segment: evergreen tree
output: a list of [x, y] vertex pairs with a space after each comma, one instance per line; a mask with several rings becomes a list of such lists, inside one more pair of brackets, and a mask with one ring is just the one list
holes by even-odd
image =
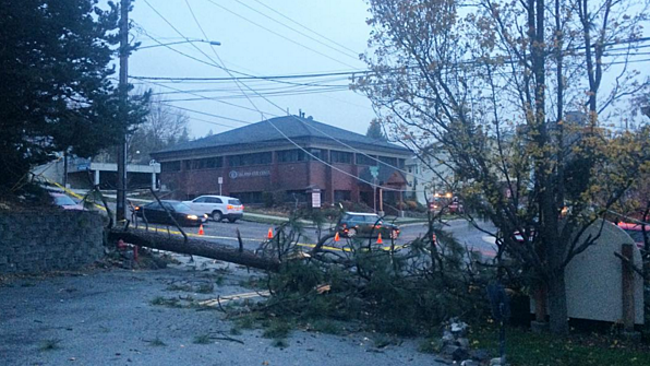
[[[26, 176], [32, 166], [52, 161], [54, 152], [67, 150], [72, 154], [86, 157], [119, 143], [121, 137], [133, 125], [140, 122], [146, 113], [145, 103], [148, 96], [130, 99], [127, 106], [121, 110], [119, 94], [110, 78], [115, 69], [109, 66], [117, 43], [118, 7], [110, 1], [108, 9], [101, 9], [95, 0], [23, 0], [0, 5], [0, 109], [0, 170], [4, 172], [0, 177], [0, 187], [11, 187]], [[119, 111], [128, 111], [128, 115], [122, 117]]]
[[379, 121], [375, 119], [371, 121], [365, 136], [370, 137], [379, 140], [386, 141], [387, 139], [383, 131], [380, 121]]

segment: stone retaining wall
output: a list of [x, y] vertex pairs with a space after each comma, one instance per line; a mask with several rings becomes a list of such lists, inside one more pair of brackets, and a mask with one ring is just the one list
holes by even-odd
[[5, 213], [0, 212], [0, 273], [32, 273], [56, 270], [74, 270], [100, 259], [104, 253], [103, 239], [104, 223], [104, 218], [97, 213], [76, 211], [54, 211], [50, 212]]

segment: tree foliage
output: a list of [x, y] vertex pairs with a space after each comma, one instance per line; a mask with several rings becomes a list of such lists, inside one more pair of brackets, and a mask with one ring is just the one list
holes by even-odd
[[150, 99], [148, 107], [149, 112], [142, 124], [139, 124], [129, 139], [129, 145], [130, 161], [136, 163], [148, 163], [151, 159], [150, 155], [151, 153], [176, 144], [190, 141], [188, 125], [189, 117], [184, 113], [180, 111], [174, 110], [166, 105], [164, 100], [155, 96]]
[[53, 152], [63, 151], [80, 156], [90, 156], [107, 147], [116, 145], [133, 124], [137, 124], [146, 112], [144, 105], [145, 97], [132, 98], [123, 107], [111, 77], [115, 70], [108, 66], [115, 52], [118, 7], [110, 2], [108, 10], [98, 7], [96, 0], [53, 1], [49, 0], [27, 0], [6, 3], [0, 6], [0, 104], [0, 165], [4, 173], [0, 178], [0, 186], [10, 187], [25, 177], [32, 166], [53, 160]]
[[[464, 200], [466, 208], [488, 217], [499, 230], [499, 258], [506, 252], [530, 270], [536, 286], [548, 290], [552, 330], [561, 333], [568, 332], [564, 269], [573, 258], [593, 243], [595, 238], [580, 242], [578, 235], [608, 210], [649, 167], [650, 130], [646, 127], [623, 133], [609, 127], [620, 122], [619, 102], [642, 91], [647, 85], [629, 61], [646, 19], [647, 2], [596, 0], [532, 0], [519, 2], [479, 0], [472, 9], [459, 11], [461, 3], [454, 0], [369, 0], [372, 17], [367, 21], [373, 28], [370, 43], [373, 53], [363, 57], [374, 72], [357, 80], [354, 86], [371, 98], [394, 138], [422, 154], [429, 154], [427, 146], [438, 145], [459, 183], [448, 186]], [[613, 45], [626, 50], [622, 56], [611, 56], [605, 51]], [[524, 243], [517, 239], [516, 233], [523, 233]]]
[[387, 139], [382, 128], [381, 124], [379, 120], [375, 119], [371, 121], [366, 133], [366, 136], [377, 140], [386, 141]]

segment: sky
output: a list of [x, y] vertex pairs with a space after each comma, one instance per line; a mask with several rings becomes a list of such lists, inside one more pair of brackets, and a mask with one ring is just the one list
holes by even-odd
[[[365, 22], [369, 16], [367, 3], [361, 0], [136, 0], [130, 18], [134, 24], [131, 34], [132, 40], [141, 42], [141, 49], [132, 54], [129, 61], [129, 75], [137, 77], [211, 78], [230, 77], [229, 73], [208, 64], [220, 64], [214, 51], [236, 77], [238, 72], [257, 76], [280, 75], [365, 70], [366, 66], [357, 55], [364, 52], [371, 29]], [[210, 131], [217, 133], [262, 120], [262, 115], [256, 109], [263, 111], [265, 119], [277, 115], [298, 114], [299, 110], [321, 122], [364, 134], [375, 115], [367, 98], [349, 90], [346, 75], [324, 78], [286, 79], [293, 83], [319, 83], [325, 86], [307, 86], [256, 80], [244, 81], [247, 86], [241, 86], [246, 94], [254, 94], [248, 88], [264, 95], [276, 105], [257, 97], [251, 98], [255, 107], [247, 100], [235, 82], [178, 81], [158, 80], [145, 82], [134, 78], [130, 80], [138, 88], [150, 88], [156, 93], [174, 93], [160, 95], [168, 104], [183, 108], [190, 119], [191, 136], [202, 137]], [[200, 42], [168, 44], [186, 40], [182, 37], [222, 42], [219, 47]], [[193, 17], [188, 2], [207, 38], [205, 37]], [[206, 64], [182, 55], [171, 48], [207, 63]], [[226, 104], [207, 98], [214, 98], [236, 106]], [[190, 91], [194, 94], [179, 93], [178, 90]], [[292, 26], [297, 32], [281, 25]], [[274, 22], [260, 13], [279, 21]], [[188, 109], [204, 113], [189, 112]]]

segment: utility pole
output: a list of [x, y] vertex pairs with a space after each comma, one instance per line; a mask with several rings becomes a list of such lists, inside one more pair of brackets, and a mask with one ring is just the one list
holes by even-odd
[[[119, 75], [119, 84], [118, 88], [120, 93], [121, 110], [120, 117], [125, 120], [128, 115], [127, 107], [128, 95], [128, 67], [129, 47], [128, 40], [129, 32], [128, 15], [130, 7], [130, 0], [121, 0], [121, 13], [119, 27], [120, 44], [119, 53], [120, 62]], [[117, 156], [117, 192], [116, 221], [121, 221], [126, 219], [126, 200], [127, 178], [126, 163], [127, 153], [126, 134], [120, 137], [121, 140]]]

